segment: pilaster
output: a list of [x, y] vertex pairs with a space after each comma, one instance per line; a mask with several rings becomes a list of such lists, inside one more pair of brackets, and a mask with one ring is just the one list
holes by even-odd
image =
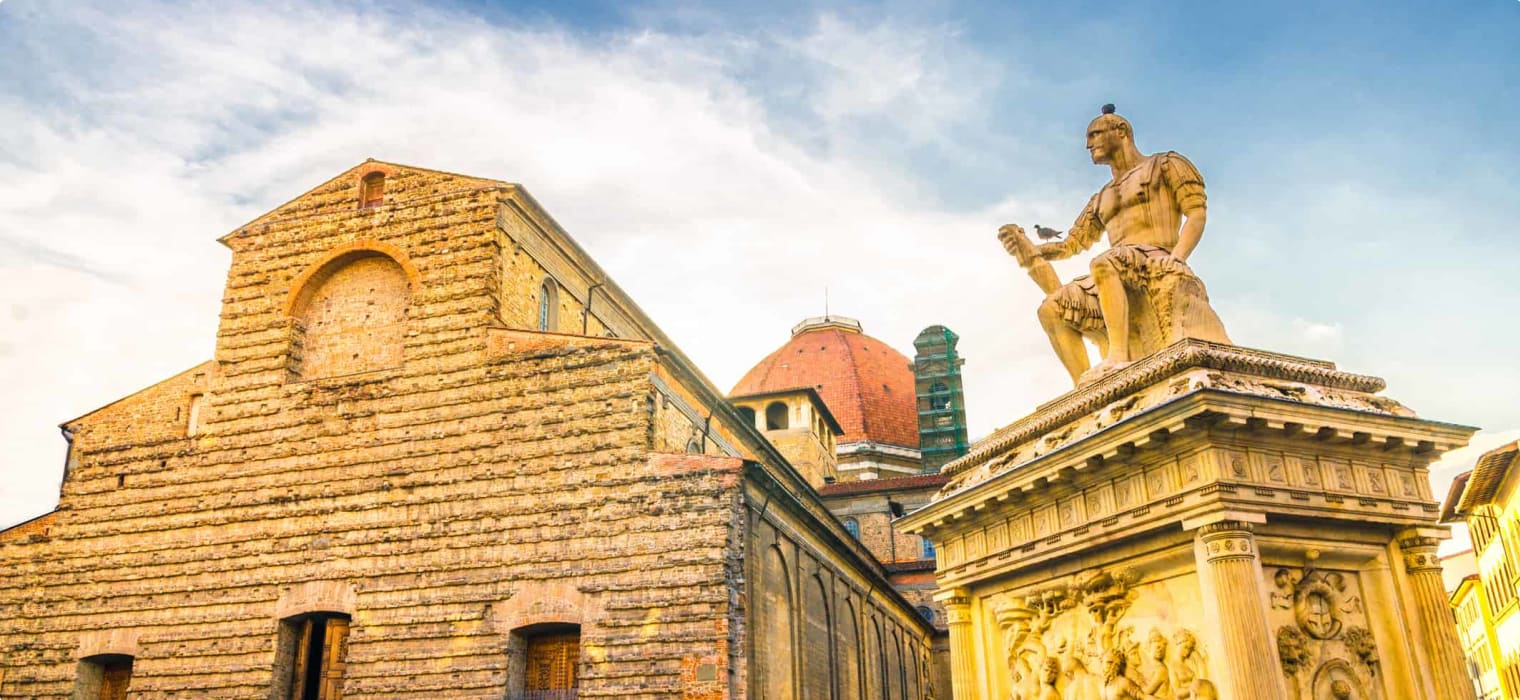
[[1278, 672], [1263, 673], [1263, 665], [1277, 666], [1277, 653], [1270, 634], [1264, 603], [1261, 568], [1251, 523], [1227, 520], [1204, 525], [1197, 530], [1203, 558], [1213, 584], [1218, 627], [1225, 657], [1224, 664], [1230, 697], [1240, 700], [1287, 700]]
[[1430, 666], [1430, 672], [1437, 696], [1443, 700], [1470, 699], [1474, 696], [1465, 661], [1441, 575], [1441, 567], [1437, 553], [1441, 531], [1430, 528], [1411, 528], [1400, 533], [1397, 540], [1412, 599], [1418, 612], [1418, 629]]
[[975, 634], [971, 596], [966, 589], [956, 588], [939, 592], [934, 597], [944, 608], [949, 629], [951, 665], [953, 682], [953, 700], [977, 700], [974, 683], [980, 676], [976, 664]]

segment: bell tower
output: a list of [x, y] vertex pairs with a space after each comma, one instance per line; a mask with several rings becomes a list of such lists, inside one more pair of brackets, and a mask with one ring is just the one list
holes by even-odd
[[922, 465], [925, 472], [938, 472], [943, 465], [965, 454], [968, 449], [968, 442], [962, 380], [960, 368], [964, 361], [957, 353], [958, 335], [943, 325], [933, 325], [921, 331], [914, 341], [916, 352], [913, 365]]

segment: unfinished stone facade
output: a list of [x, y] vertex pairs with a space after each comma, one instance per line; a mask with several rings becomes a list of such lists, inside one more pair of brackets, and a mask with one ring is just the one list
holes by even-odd
[[[579, 698], [944, 698], [930, 679], [931, 628], [889, 584], [885, 570], [828, 512], [816, 493], [519, 186], [368, 161], [222, 238], [232, 253], [214, 359], [71, 422], [67, 472], [56, 512], [0, 534], [0, 698], [105, 697], [113, 683], [131, 697], [300, 698], [306, 683], [321, 698], [517, 698], [552, 674], [569, 673]], [[551, 636], [565, 663], [543, 662]]]

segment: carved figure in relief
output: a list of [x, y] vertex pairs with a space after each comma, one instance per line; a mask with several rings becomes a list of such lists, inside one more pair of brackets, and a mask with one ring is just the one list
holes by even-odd
[[1149, 700], [1151, 696], [1145, 694], [1138, 685], [1127, 675], [1128, 661], [1125, 653], [1117, 649], [1110, 649], [1103, 655], [1104, 673], [1104, 680], [1102, 700]]
[[1200, 649], [1195, 635], [1187, 629], [1179, 629], [1173, 636], [1173, 645], [1177, 651], [1171, 668], [1170, 683], [1176, 700], [1207, 700], [1217, 697], [1217, 692], [1211, 681], [1206, 678], [1206, 662]]
[[1041, 673], [1038, 686], [1034, 694], [1030, 695], [1030, 700], [1061, 700], [1059, 693], [1056, 688], [1057, 682], [1061, 675], [1061, 665], [1059, 659], [1052, 657], [1047, 657], [1041, 665]]
[[[1087, 146], [1094, 164], [1110, 166], [1112, 178], [1088, 203], [1063, 240], [1035, 245], [1020, 227], [1012, 223], [999, 229], [999, 240], [1047, 295], [1037, 314], [1058, 357], [1079, 386], [1186, 337], [1228, 344], [1223, 326], [1208, 303], [1206, 290], [1185, 262], [1200, 240], [1206, 223], [1206, 197], [1202, 176], [1190, 161], [1173, 151], [1145, 156], [1135, 146], [1132, 125], [1106, 104], [1101, 115], [1087, 127]], [[1092, 247], [1106, 232], [1112, 247], [1091, 261], [1091, 274], [1062, 285], [1048, 261], [1069, 258]], [[1090, 367], [1084, 338], [1094, 341], [1103, 359], [1096, 367]]]
[[1291, 578], [1291, 572], [1286, 569], [1279, 569], [1274, 576], [1274, 582], [1277, 589], [1270, 593], [1271, 603], [1273, 608], [1288, 610], [1293, 608], [1293, 582]]
[[[1192, 632], [1182, 628], [1167, 629], [1152, 627], [1142, 642], [1134, 626], [1123, 621], [1139, 595], [1137, 574], [1131, 570], [1111, 571], [1097, 569], [1081, 572], [1061, 587], [1005, 599], [997, 608], [997, 620], [1003, 632], [1011, 700], [1104, 700], [1111, 698], [1150, 700], [1218, 700], [1213, 685], [1206, 678], [1206, 661]], [[1166, 634], [1174, 629], [1178, 633], [1172, 641]]]
[[1173, 696], [1171, 689], [1169, 672], [1166, 663], [1168, 647], [1166, 636], [1156, 628], [1151, 629], [1146, 645], [1149, 655], [1148, 663], [1143, 670], [1142, 691], [1161, 700], [1171, 700]]

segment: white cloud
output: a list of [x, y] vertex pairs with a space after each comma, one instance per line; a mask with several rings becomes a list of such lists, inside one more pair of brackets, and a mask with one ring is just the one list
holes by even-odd
[[[41, 73], [61, 101], [81, 106], [68, 120], [42, 119], [35, 103], [0, 100], [4, 123], [21, 125], [0, 139], [3, 178], [22, 186], [0, 188], [0, 244], [6, 276], [0, 367], [8, 378], [7, 400], [0, 403], [0, 436], [9, 445], [0, 482], [0, 523], [20, 520], [52, 507], [64, 446], [55, 425], [203, 360], [211, 354], [227, 254], [213, 239], [367, 156], [521, 182], [536, 195], [724, 389], [779, 343], [796, 320], [821, 311], [824, 285], [830, 285], [834, 311], [861, 317], [869, 332], [904, 350], [921, 327], [943, 321], [966, 336], [973, 415], [986, 431], [991, 417], [1061, 388], [1058, 376], [1032, 389], [1007, 368], [1051, 365], [1030, 317], [1038, 294], [996, 246], [993, 225], [1021, 207], [1008, 203], [995, 212], [952, 212], [934, 208], [893, 163], [816, 148], [779, 128], [762, 86], [744, 82], [724, 69], [756, 52], [752, 39], [685, 38], [649, 33], [579, 38], [553, 29], [491, 26], [460, 15], [358, 15], [346, 9], [146, 6], [127, 16], [96, 8], [65, 8], [32, 20], [58, 34], [37, 37], [30, 57], [113, 64], [109, 80], [65, 61]], [[927, 58], [945, 33], [887, 25], [860, 27], [825, 16], [811, 36], [772, 42], [840, 123], [889, 113], [927, 139], [971, 101], [957, 95], [950, 65]], [[877, 69], [899, 75], [887, 91], [850, 92]], [[87, 56], [45, 46], [70, 32], [93, 46]]]

